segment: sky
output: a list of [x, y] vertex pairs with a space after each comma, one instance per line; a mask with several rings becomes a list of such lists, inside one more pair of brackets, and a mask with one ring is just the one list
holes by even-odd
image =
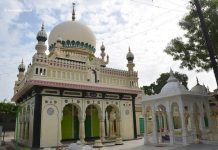
[[72, 2], [76, 2], [76, 20], [90, 27], [96, 37], [97, 43], [95, 56], [100, 57], [100, 46], [103, 41], [106, 48], [106, 52], [110, 57], [110, 62], [108, 67], [127, 70], [126, 64], [127, 64], [126, 56], [129, 46], [135, 57], [135, 69], [139, 75], [139, 86], [148, 85], [156, 81], [161, 73], [169, 72], [170, 68], [181, 73], [187, 74], [189, 79], [188, 84], [189, 89], [196, 85], [196, 77], [198, 77], [200, 84], [205, 84], [212, 91], [216, 88], [216, 84], [214, 75], [212, 71], [199, 73], [179, 68], [180, 61], [173, 61], [172, 56], [167, 55], [164, 50], [169, 42], [175, 37], [182, 36], [185, 32], [179, 27], [178, 23], [185, 15], [188, 11], [187, 7], [190, 0], [101, 0], [36, 0], [32, 1], [26, 0], [1, 0], [0, 3], [0, 63], [0, 100], [12, 98], [14, 83], [17, 78], [18, 69], [17, 68], [23, 58], [26, 66], [31, 62], [32, 56], [36, 53], [35, 46], [37, 42], [36, 35], [40, 28], [43, 21], [48, 35], [53, 28], [60, 23], [71, 19], [72, 6]]

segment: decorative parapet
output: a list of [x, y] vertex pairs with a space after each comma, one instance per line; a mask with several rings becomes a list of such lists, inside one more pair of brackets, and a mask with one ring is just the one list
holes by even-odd
[[50, 59], [38, 57], [33, 57], [33, 64], [39, 64], [48, 66], [53, 67], [67, 68], [72, 69], [86, 70], [87, 69], [85, 63], [75, 62], [70, 60], [54, 59]]
[[[85, 63], [70, 61], [72, 60], [64, 60], [54, 59], [56, 60], [45, 58], [46, 57], [35, 56], [37, 57], [33, 57], [33, 63], [42, 64], [49, 66], [56, 67], [66, 68], [73, 69], [85, 70], [87, 69], [87, 65]], [[127, 71], [123, 70], [116, 69], [112, 68], [101, 67], [100, 70], [101, 73], [112, 75], [122, 76], [129, 77], [129, 76], [138, 77], [138, 73], [137, 72], [133, 72], [131, 73]]]
[[123, 70], [116, 69], [112, 68], [100, 68], [100, 72], [103, 73], [113, 75], [121, 76], [130, 77], [128, 76], [138, 77], [138, 73], [137, 72], [133, 72], [131, 73], [127, 71]]
[[[62, 48], [80, 48], [91, 52], [95, 52], [96, 51], [95, 47], [88, 43], [80, 42], [81, 41], [77, 41], [71, 40], [73, 41], [67, 40], [66, 41], [62, 41], [61, 44], [62, 44]], [[56, 43], [52, 44], [49, 46], [49, 51], [55, 50], [53, 49], [56, 47]]]

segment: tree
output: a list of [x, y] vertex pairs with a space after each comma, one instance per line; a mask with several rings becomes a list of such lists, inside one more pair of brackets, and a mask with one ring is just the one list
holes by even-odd
[[13, 103], [9, 103], [5, 101], [1, 102], [0, 103], [0, 113], [10, 114], [16, 116], [17, 110], [18, 109], [16, 105]]
[[[179, 22], [180, 27], [184, 30], [186, 31], [183, 38], [179, 37], [172, 39], [170, 43], [169, 43], [164, 51], [168, 54], [172, 56], [174, 60], [180, 60], [181, 62], [180, 67], [183, 68], [188, 68], [189, 70], [206, 71], [210, 70], [212, 66], [211, 65], [206, 43], [201, 31], [200, 22], [196, 10], [195, 5], [191, 4], [188, 6], [190, 10], [188, 14]], [[206, 26], [208, 27], [209, 35], [214, 46], [216, 55], [217, 55], [218, 49], [218, 35], [218, 1], [216, 0], [200, 0], [205, 20]], [[216, 59], [217, 61], [217, 56]]]
[[[160, 92], [163, 87], [167, 82], [168, 79], [170, 75], [170, 73], [162, 73], [158, 79], [157, 78], [156, 82], [152, 83], [148, 86], [143, 86], [142, 89], [143, 89], [145, 94], [147, 95], [151, 95], [160, 93]], [[188, 89], [187, 86], [188, 82], [187, 84], [188, 78], [186, 74], [180, 74], [179, 72], [175, 72], [174, 75], [179, 81], [182, 84]]]

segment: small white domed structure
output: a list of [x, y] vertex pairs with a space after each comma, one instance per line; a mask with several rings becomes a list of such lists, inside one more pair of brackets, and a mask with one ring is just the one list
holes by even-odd
[[54, 48], [56, 43], [60, 36], [62, 39], [62, 47], [70, 48], [74, 47], [88, 50], [94, 52], [95, 52], [96, 46], [96, 39], [94, 34], [90, 29], [90, 28], [77, 21], [68, 21], [61, 23], [54, 27], [51, 32], [49, 36], [48, 42], [50, 51]]
[[[151, 95], [143, 95], [142, 98], [143, 112], [145, 113], [144, 120], [144, 139], [145, 145], [150, 143], [157, 144], [161, 142], [166, 139], [165, 135], [169, 135], [168, 141], [169, 139], [170, 144], [175, 144], [180, 143], [186, 145], [194, 142], [199, 139], [198, 135], [202, 134], [203, 137], [209, 127], [208, 125], [210, 113], [209, 109], [208, 94], [198, 94], [204, 92], [206, 88], [198, 84], [190, 92], [174, 77], [172, 69], [170, 72], [170, 76], [159, 94]], [[150, 126], [152, 122], [152, 129], [153, 136], [152, 141], [148, 134], [150, 132], [146, 126]], [[179, 137], [182, 139], [178, 141], [175, 137], [175, 131], [180, 133]], [[195, 120], [198, 120], [193, 125], [189, 118], [191, 117]], [[204, 120], [204, 117], [208, 119], [208, 122]], [[193, 138], [187, 138], [191, 136]], [[198, 127], [202, 127], [201, 129]]]
[[208, 94], [207, 91], [208, 91], [206, 87], [204, 85], [200, 85], [198, 79], [197, 80], [197, 85], [194, 86], [190, 91], [195, 94], [207, 95]]

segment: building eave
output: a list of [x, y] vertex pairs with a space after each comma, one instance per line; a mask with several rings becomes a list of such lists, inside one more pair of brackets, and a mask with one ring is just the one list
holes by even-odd
[[57, 82], [41, 80], [30, 80], [25, 84], [23, 88], [20, 89], [18, 93], [17, 93], [13, 96], [12, 101], [16, 102], [21, 96], [25, 94], [28, 90], [34, 86], [54, 87], [57, 88], [64, 88], [69, 89], [82, 90], [99, 91], [104, 92], [119, 93], [134, 94], [136, 95], [141, 93], [141, 89], [137, 88], [134, 89], [132, 88], [119, 87], [119, 88], [111, 86], [98, 84], [94, 84], [74, 83], [69, 83]]

